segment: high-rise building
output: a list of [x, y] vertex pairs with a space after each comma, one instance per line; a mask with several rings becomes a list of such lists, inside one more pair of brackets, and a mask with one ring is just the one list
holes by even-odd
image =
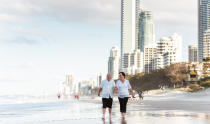
[[97, 77], [97, 85], [100, 86], [102, 81], [102, 74], [98, 74]]
[[[210, 29], [209, 29], [204, 32], [203, 41], [203, 57], [204, 59], [208, 57], [209, 59], [210, 55]], [[209, 17], [209, 19], [210, 19], [210, 18]]]
[[138, 49], [136, 50], [132, 51], [134, 52], [126, 53], [124, 55], [124, 63], [123, 70], [121, 70], [127, 74], [135, 74], [140, 73], [140, 50]]
[[147, 46], [154, 43], [155, 42], [155, 38], [154, 25], [152, 13], [151, 11], [143, 11], [140, 13], [139, 28], [139, 43], [138, 43], [140, 51], [143, 51], [145, 46]]
[[74, 91], [75, 87], [74, 80], [73, 76], [69, 74], [67, 74], [66, 77], [65, 85], [64, 90], [66, 91], [64, 91], [67, 96], [71, 95]]
[[161, 38], [159, 42], [157, 44], [157, 55], [155, 59], [155, 65], [156, 63], [155, 68], [158, 69], [163, 68], [170, 65], [170, 64], [177, 63], [182, 61], [182, 39], [180, 35], [179, 37], [179, 35], [175, 33], [174, 35], [173, 33], [173, 35], [169, 37], [165, 37]]
[[91, 86], [91, 89], [98, 88], [99, 87], [97, 81], [97, 79], [95, 78], [91, 78], [87, 81], [89, 81], [89, 85]]
[[145, 73], [149, 73], [153, 71], [154, 69], [155, 71], [155, 59], [157, 52], [156, 44], [151, 44], [147, 46], [144, 48], [144, 71]]
[[140, 3], [141, 1], [140, 0], [136, 0], [136, 34], [135, 38], [136, 36], [135, 43], [135, 49], [139, 49], [139, 44], [138, 46], [139, 40], [139, 33], [140, 23], [139, 22], [140, 16], [139, 16], [142, 10], [141, 11]]
[[198, 24], [199, 22], [198, 27], [199, 25], [198, 30], [199, 28], [198, 33], [198, 49], [199, 61], [202, 61], [204, 56], [203, 55], [204, 52], [202, 51], [204, 50], [203, 47], [203, 40], [204, 32], [209, 29], [210, 29], [210, 0], [198, 0], [199, 10], [198, 14], [199, 16]]
[[[146, 46], [150, 46], [150, 44], [154, 44], [155, 42], [155, 36], [154, 27], [153, 16], [151, 11], [143, 11], [140, 6], [140, 0], [122, 0], [121, 13], [121, 63], [120, 70], [125, 72], [128, 74], [139, 73], [145, 71], [145, 65], [150, 61], [150, 59], [144, 60], [147, 55], [143, 53], [146, 47]], [[141, 64], [140, 65], [131, 63], [134, 62]], [[147, 69], [150, 68], [151, 64], [150, 65], [146, 67]], [[150, 49], [155, 50], [152, 48], [147, 48], [146, 50]], [[150, 54], [154, 55], [154, 53], [147, 53]], [[138, 56], [139, 57], [134, 57], [134, 56]], [[133, 59], [136, 58], [136, 60]], [[146, 51], [149, 52], [151, 51]], [[131, 57], [133, 56], [134, 58]], [[143, 63], [146, 62], [145, 64]]]
[[121, 0], [121, 68], [122, 70], [125, 63], [124, 62], [124, 55], [125, 53], [129, 53], [136, 49], [137, 48], [137, 44], [136, 44], [139, 38], [138, 37], [138, 27], [139, 29], [138, 22], [138, 17], [140, 9], [140, 0]]
[[120, 51], [118, 47], [113, 47], [110, 52], [110, 55], [108, 63], [108, 73], [109, 73], [113, 76], [111, 77], [115, 80], [118, 79], [119, 72], [120, 66]]
[[188, 49], [188, 61], [191, 62], [198, 62], [198, 45], [190, 45]]
[[144, 63], [145, 61], [145, 55], [144, 51], [146, 46], [150, 46], [155, 43], [155, 36], [154, 27], [153, 16], [151, 11], [141, 11], [141, 13], [139, 15], [139, 37], [138, 48], [140, 49], [141, 55], [141, 71], [144, 71], [145, 73], [145, 66], [146, 66], [148, 65], [145, 65], [149, 63]]

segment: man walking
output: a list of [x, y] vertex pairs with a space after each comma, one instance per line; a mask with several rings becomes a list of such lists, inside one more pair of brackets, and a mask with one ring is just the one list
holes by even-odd
[[112, 104], [113, 100], [113, 91], [115, 87], [115, 83], [112, 79], [112, 78], [111, 74], [107, 74], [107, 77], [105, 81], [104, 79], [101, 83], [100, 88], [98, 94], [99, 97], [102, 90], [102, 97], [103, 109], [103, 113], [102, 120], [105, 120], [105, 116], [106, 108], [109, 108], [109, 118], [111, 119]]

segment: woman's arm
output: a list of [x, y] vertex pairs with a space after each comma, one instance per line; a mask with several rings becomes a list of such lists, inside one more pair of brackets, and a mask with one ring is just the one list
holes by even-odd
[[130, 87], [129, 92], [132, 96], [134, 98], [136, 97], [134, 96], [132, 88], [131, 89]]

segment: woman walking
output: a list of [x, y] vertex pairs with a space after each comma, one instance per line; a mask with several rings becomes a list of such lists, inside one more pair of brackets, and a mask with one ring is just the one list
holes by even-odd
[[117, 81], [116, 86], [116, 90], [118, 94], [118, 97], [120, 105], [120, 110], [122, 117], [122, 119], [125, 119], [125, 115], [126, 111], [127, 103], [130, 96], [129, 97], [129, 93], [133, 95], [131, 96], [134, 97], [132, 89], [130, 84], [128, 80], [125, 79], [125, 74], [124, 72], [120, 72], [119, 74], [119, 78], [121, 78]]

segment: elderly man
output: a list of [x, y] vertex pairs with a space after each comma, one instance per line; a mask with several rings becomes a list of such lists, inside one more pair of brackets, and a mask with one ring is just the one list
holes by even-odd
[[112, 78], [111, 74], [107, 74], [107, 77], [105, 81], [104, 79], [101, 83], [100, 88], [98, 94], [99, 97], [102, 90], [102, 95], [103, 111], [103, 115], [102, 119], [105, 120], [105, 116], [106, 108], [109, 108], [109, 118], [111, 119], [112, 104], [113, 100], [112, 97], [113, 99], [113, 91], [115, 87], [115, 83], [112, 79]]

